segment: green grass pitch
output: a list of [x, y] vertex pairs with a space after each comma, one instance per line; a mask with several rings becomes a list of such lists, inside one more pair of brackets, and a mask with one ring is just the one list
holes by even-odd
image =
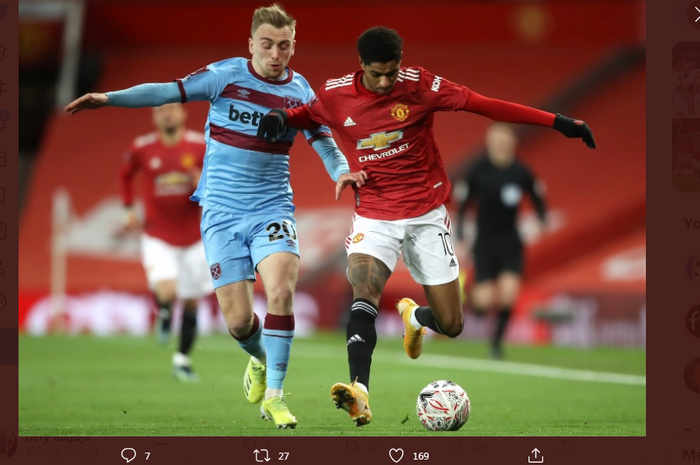
[[[259, 405], [248, 404], [242, 394], [242, 378], [248, 358], [230, 337], [219, 335], [199, 338], [192, 355], [193, 367], [202, 379], [199, 383], [181, 383], [172, 378], [170, 360], [175, 342], [163, 347], [152, 337], [143, 338], [124, 336], [102, 338], [85, 336], [20, 337], [19, 378], [19, 432], [21, 436], [424, 436], [644, 436], [646, 432], [646, 354], [644, 350], [602, 349], [583, 350], [548, 347], [506, 346], [507, 361], [488, 361], [486, 343], [439, 339], [427, 340], [421, 358], [411, 361], [403, 352], [400, 338], [380, 338], [374, 356], [370, 392], [370, 404], [374, 418], [370, 425], [357, 429], [345, 412], [336, 410], [328, 393], [333, 382], [349, 382], [344, 334], [326, 333], [294, 341], [285, 391], [290, 393], [286, 400], [299, 422], [296, 430], [277, 430], [272, 423], [260, 420]], [[431, 381], [448, 378], [462, 386], [472, 399], [472, 414], [466, 425], [458, 432], [436, 433], [425, 430], [415, 414], [416, 396]]]

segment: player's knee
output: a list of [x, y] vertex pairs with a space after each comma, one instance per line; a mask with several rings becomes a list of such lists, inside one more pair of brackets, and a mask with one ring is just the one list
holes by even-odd
[[171, 289], [156, 289], [155, 293], [157, 301], [161, 303], [173, 303], [176, 299], [176, 294], [174, 289], [170, 290]]
[[464, 319], [461, 313], [454, 317], [450, 317], [440, 324], [440, 327], [445, 335], [451, 338], [455, 338], [459, 336], [462, 332], [464, 328]]
[[198, 300], [196, 299], [184, 299], [183, 302], [183, 311], [191, 313], [196, 313], [198, 308]]
[[272, 308], [281, 311], [292, 308], [293, 298], [294, 291], [288, 286], [276, 286], [273, 288], [266, 290], [268, 303], [268, 308]]
[[231, 334], [235, 337], [239, 339], [244, 339], [250, 335], [253, 326], [253, 322], [246, 319], [240, 318], [227, 320], [227, 325]]
[[363, 299], [375, 302], [379, 301], [381, 297], [381, 290], [364, 282], [358, 283], [353, 283], [353, 299]]

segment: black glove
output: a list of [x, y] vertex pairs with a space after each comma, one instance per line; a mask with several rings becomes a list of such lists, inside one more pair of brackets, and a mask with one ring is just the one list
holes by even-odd
[[261, 139], [265, 139], [267, 143], [275, 143], [277, 139], [285, 131], [285, 123], [287, 118], [287, 114], [284, 110], [278, 109], [272, 109], [269, 113], [262, 117], [258, 126], [257, 137]]
[[560, 132], [569, 138], [582, 138], [583, 140], [589, 148], [596, 148], [596, 146], [592, 132], [588, 126], [584, 121], [572, 119], [564, 116], [560, 114], [556, 114], [553, 126], [554, 129]]

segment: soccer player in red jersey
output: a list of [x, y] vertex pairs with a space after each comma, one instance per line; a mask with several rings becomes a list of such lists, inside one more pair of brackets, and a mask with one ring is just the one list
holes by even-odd
[[361, 70], [337, 79], [328, 80], [308, 104], [291, 110], [274, 109], [261, 119], [257, 136], [273, 143], [285, 128], [312, 128], [324, 123], [338, 132], [351, 170], [367, 172], [367, 181], [361, 189], [355, 188], [356, 204], [352, 232], [347, 238], [348, 276], [353, 288], [354, 299], [347, 328], [347, 345], [351, 384], [337, 383], [331, 388], [331, 396], [337, 407], [347, 411], [357, 426], [368, 425], [372, 417], [367, 400], [371, 360], [377, 337], [375, 325], [377, 309], [384, 287], [401, 253], [414, 280], [423, 285], [429, 307], [419, 307], [412, 299], [404, 298], [396, 305], [405, 326], [404, 347], [410, 358], [420, 357], [425, 327], [449, 337], [457, 337], [463, 330], [463, 320], [458, 277], [459, 269], [451, 239], [451, 222], [444, 204], [448, 202], [451, 188], [432, 131], [434, 113], [438, 111], [466, 111], [479, 114], [498, 121], [531, 124], [553, 127], [568, 137], [582, 138], [590, 148], [596, 147], [591, 131], [584, 122], [528, 107], [482, 96], [464, 86], [453, 83], [420, 67], [401, 67], [402, 41], [396, 31], [381, 27], [366, 30], [357, 41]]
[[[176, 378], [183, 381], [197, 381], [197, 376], [192, 370], [189, 356], [196, 334], [198, 299], [214, 292], [200, 233], [201, 207], [189, 199], [200, 177], [206, 147], [203, 134], [185, 129], [186, 112], [180, 102], [153, 108], [153, 122], [158, 131], [136, 138], [127, 152], [120, 171], [120, 184], [123, 203], [126, 211], [125, 220], [128, 229], [142, 229], [142, 259], [150, 288], [154, 293], [159, 311], [157, 330], [161, 342], [166, 342], [170, 332], [172, 310], [177, 297], [183, 301], [183, 313], [178, 351], [172, 355], [173, 371]], [[140, 171], [143, 178], [143, 199], [145, 206], [145, 220], [142, 227], [134, 209], [132, 185], [134, 176]]]

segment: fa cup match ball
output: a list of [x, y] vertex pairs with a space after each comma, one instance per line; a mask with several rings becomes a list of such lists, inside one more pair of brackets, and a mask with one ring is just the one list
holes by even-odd
[[416, 409], [419, 420], [429, 431], [457, 431], [466, 423], [470, 415], [470, 400], [465, 390], [454, 382], [446, 380], [439, 380], [431, 383], [422, 390], [417, 398]]

